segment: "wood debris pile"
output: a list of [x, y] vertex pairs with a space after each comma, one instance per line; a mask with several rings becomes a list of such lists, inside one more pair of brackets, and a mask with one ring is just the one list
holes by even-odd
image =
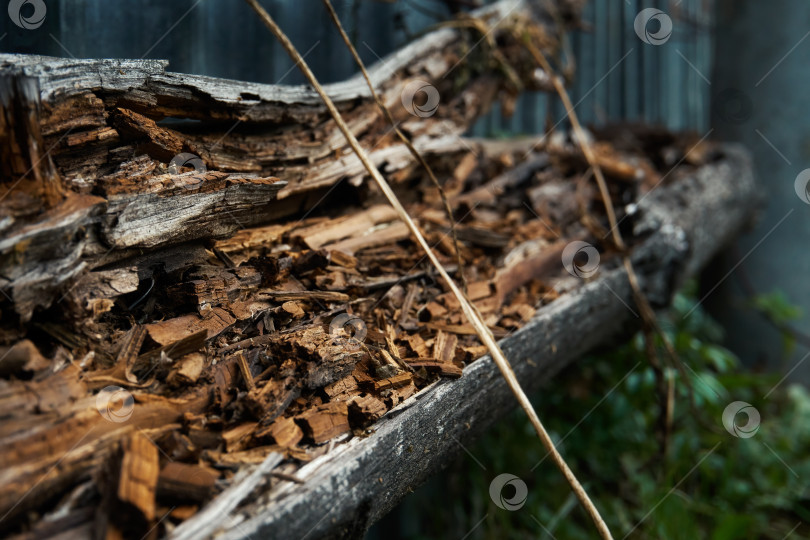
[[[37, 507], [72, 516], [101, 495], [122, 510], [115, 512], [116, 526], [144, 532], [168, 511], [167, 526], [184, 519], [215, 494], [240, 465], [260, 462], [271, 452], [284, 453], [290, 470], [328, 450], [328, 441], [343, 435], [364, 436], [377, 419], [440, 377], [462, 377], [463, 367], [485, 353], [453, 296], [446, 292], [392, 211], [372, 189], [355, 195], [363, 204], [347, 205], [331, 200], [308, 216], [245, 229], [184, 256], [185, 264], [142, 256], [134, 267], [130, 258], [85, 274], [56, 304], [21, 325], [4, 316], [1, 409], [5, 417], [0, 452], [6, 465], [2, 509], [8, 513], [22, 498], [28, 511]], [[533, 141], [493, 143], [469, 140], [470, 149], [433, 159], [454, 209], [469, 295], [497, 338], [513, 332], [532, 317], [537, 307], [553, 301], [561, 290], [580, 284], [561, 264], [562, 249], [572, 240], [587, 240], [602, 250], [602, 265], [611, 265], [609, 247], [583, 225], [583, 209], [593, 228], [605, 227], [598, 195], [588, 180], [585, 162], [571, 143], [558, 138], [524, 158]], [[656, 152], [621, 153], [607, 143], [599, 144], [617, 207], [624, 208], [661, 179], [656, 162], [687, 160], [673, 180], [704, 158], [696, 151], [685, 154], [691, 143], [664, 136]], [[458, 275], [448, 222], [429, 183], [416, 168], [400, 178], [397, 187], [442, 260]], [[58, 469], [48, 474], [45, 469], [61, 458]], [[631, 230], [633, 215], [622, 222]]]
[[[5, 194], [0, 202], [0, 462], [0, 530], [37, 538], [60, 534], [157, 537], [190, 517], [225, 487], [242, 465], [260, 463], [272, 452], [284, 455], [274, 474], [289, 482], [297, 466], [327, 452], [335, 441], [370, 434], [375, 421], [440, 378], [462, 378], [464, 367], [485, 353], [460, 310], [375, 188], [362, 182], [363, 173], [308, 90], [273, 88], [166, 73], [157, 62], [72, 61], [3, 55], [0, 127]], [[500, 66], [472, 66], [458, 88], [440, 88], [444, 98], [435, 116], [400, 118], [440, 178], [452, 207], [464, 268], [457, 268], [450, 226], [435, 190], [396, 141], [357, 81], [333, 88], [347, 116], [448, 269], [467, 281], [467, 293], [496, 337], [507, 336], [531, 319], [536, 309], [583, 282], [578, 258], [565, 270], [562, 251], [573, 240], [589, 241], [601, 252], [601, 265], [613, 265], [602, 204], [579, 148], [559, 132], [540, 140], [482, 141], [459, 136], [495, 99], [512, 100], [517, 91]], [[602, 134], [595, 146], [627, 239], [632, 239], [633, 202], [663, 180], [670, 183], [714, 157], [712, 147], [648, 128]], [[442, 30], [425, 37], [385, 68], [392, 73], [380, 82], [383, 94], [398, 100], [403, 86], [416, 76], [438, 79], [466, 50], [458, 31]], [[530, 88], [534, 69], [519, 69], [521, 54], [503, 39], [504, 56], [516, 60], [515, 74]], [[197, 120], [189, 124], [171, 122], [171, 116]]]

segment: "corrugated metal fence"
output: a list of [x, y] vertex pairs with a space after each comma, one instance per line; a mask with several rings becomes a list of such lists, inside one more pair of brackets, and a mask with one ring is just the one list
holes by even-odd
[[[8, 17], [0, 16], [0, 50], [82, 58], [104, 57], [169, 59], [170, 70], [260, 82], [294, 84], [304, 80], [245, 3], [232, 0], [142, 0], [124, 3], [101, 0], [48, 0], [44, 23], [36, 29], [17, 28]], [[579, 113], [586, 122], [626, 119], [665, 124], [671, 128], [705, 130], [708, 124], [712, 47], [711, 34], [711, 0], [590, 0], [584, 13], [588, 28], [571, 35], [571, 45], [578, 62], [577, 77], [572, 93]], [[369, 0], [335, 0], [335, 6], [366, 62], [371, 63], [400, 46], [418, 32], [450, 15], [443, 3], [436, 0], [397, 0], [389, 3]], [[264, 0], [264, 5], [284, 28], [324, 82], [340, 80], [354, 73], [352, 61], [318, 0]], [[536, 133], [542, 131], [548, 111], [559, 116], [559, 106], [541, 94], [525, 94], [511, 119], [502, 118], [497, 110], [479, 122], [474, 131], [478, 136], [506, 133]], [[672, 18], [672, 34], [667, 47], [645, 44], [636, 34], [633, 23], [638, 13], [645, 8], [658, 8]], [[33, 12], [33, 0], [22, 7]]]

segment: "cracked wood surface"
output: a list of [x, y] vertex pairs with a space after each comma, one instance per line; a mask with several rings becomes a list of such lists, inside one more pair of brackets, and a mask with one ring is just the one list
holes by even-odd
[[[233, 232], [307, 209], [321, 200], [324, 191], [345, 178], [357, 186], [366, 174], [312, 89], [307, 86], [270, 85], [167, 72], [165, 62], [153, 60], [91, 60], [0, 54], [0, 86], [1, 108], [0, 143], [8, 152], [0, 202], [0, 285], [14, 300], [16, 311], [24, 321], [62, 296], [60, 290], [91, 268], [128, 258], [148, 248], [175, 245], [198, 239], [222, 238]], [[488, 41], [469, 49], [479, 38], [475, 33], [447, 27], [432, 31], [369, 68], [376, 88], [418, 148], [427, 154], [458, 150], [461, 134], [498, 99], [511, 102], [521, 90], [543, 87], [520, 45], [509, 37], [507, 28], [516, 22], [544, 26], [549, 24], [545, 13], [533, 13], [526, 3], [502, 1], [475, 13], [492, 25], [500, 56], [511, 58], [508, 70], [488, 54]], [[328, 91], [376, 164], [393, 178], [408, 174], [414, 162], [406, 147], [397, 141], [373, 101], [361, 76], [327, 86]], [[441, 99], [435, 111], [413, 116], [401, 102], [407, 86], [414, 83], [435, 85]], [[166, 168], [174, 156], [186, 153], [200, 156], [193, 172]]]

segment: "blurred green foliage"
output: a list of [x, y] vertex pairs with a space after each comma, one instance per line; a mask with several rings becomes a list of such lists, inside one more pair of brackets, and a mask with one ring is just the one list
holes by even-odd
[[[548, 390], [538, 394], [533, 401], [562, 453], [602, 513], [616, 538], [683, 539], [709, 539], [810, 538], [810, 489], [810, 396], [805, 388], [781, 381], [779, 375], [751, 374], [741, 369], [735, 356], [721, 345], [722, 329], [699, 308], [685, 316], [696, 305], [691, 289], [676, 296], [673, 306], [661, 322], [686, 367], [694, 391], [693, 400], [677, 369], [667, 373], [676, 379], [676, 401], [672, 434], [665, 458], [658, 440], [660, 408], [654, 372], [648, 364], [640, 334], [619, 349], [578, 362], [556, 377]], [[522, 413], [517, 410], [467, 449], [474, 459], [463, 453], [444, 475], [437, 476], [403, 503], [385, 523], [385, 538], [425, 539], [430, 538], [530, 538], [589, 539], [597, 537], [594, 527], [545, 451]], [[516, 511], [503, 510], [493, 503], [488, 493], [491, 480], [501, 473], [512, 473], [527, 483], [529, 493], [524, 506]], [[725, 429], [721, 420], [724, 409], [735, 400], [752, 404], [761, 414], [760, 428], [752, 438], [736, 438]], [[788, 303], [771, 299], [762, 304], [786, 319], [794, 313]], [[514, 493], [508, 485], [502, 495], [510, 498]], [[389, 527], [395, 524], [399, 534], [389, 534]]]
[[796, 345], [796, 338], [794, 333], [790, 330], [789, 323], [802, 318], [802, 310], [789, 302], [783, 292], [779, 291], [775, 291], [767, 294], [760, 294], [752, 298], [751, 303], [754, 308], [758, 311], [780, 330], [782, 337], [784, 350], [787, 358], [791, 355]]

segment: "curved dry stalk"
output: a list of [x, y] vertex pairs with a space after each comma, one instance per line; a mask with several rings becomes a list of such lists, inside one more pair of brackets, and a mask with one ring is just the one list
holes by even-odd
[[337, 125], [364, 166], [388, 200], [459, 302], [463, 313], [487, 348], [510, 389], [529, 418], [542, 442], [583, 506], [594, 522], [602, 538], [612, 540], [612, 536], [604, 521], [582, 486], [559, 453], [525, 393], [522, 389], [508, 361], [483, 321], [446, 271], [405, 209], [388, 183], [364, 151], [335, 106], [308, 66], [306, 62], [282, 30], [256, 0], [246, 0], [297, 65], [321, 98]]
[[[621, 252], [623, 265], [626, 271], [635, 301], [645, 325], [645, 339], [650, 340], [650, 331], [657, 333], [660, 337], [671, 363], [678, 369], [691, 392], [691, 383], [673, 345], [661, 328], [656, 315], [642, 289], [627, 251], [627, 247], [620, 232], [615, 212], [604, 176], [577, 116], [567, 91], [545, 56], [531, 41], [528, 34], [524, 36], [524, 44], [540, 66], [549, 76], [565, 108], [580, 147], [593, 172], [607, 214], [611, 237], [616, 248]], [[665, 431], [669, 431], [671, 427], [673, 396], [674, 392], [670, 383], [665, 400], [667, 410], [663, 415], [667, 424]]]
[[338, 16], [329, 0], [322, 0], [332, 20], [356, 63], [360, 69], [373, 98], [400, 139], [406, 146], [412, 155], [420, 164], [428, 175], [430, 180], [439, 193], [446, 214], [449, 221], [458, 269], [463, 291], [467, 293], [467, 282], [463, 270], [463, 264], [460, 252], [453, 213], [444, 191], [433, 171], [424, 158], [417, 150], [407, 136], [399, 129], [398, 125], [389, 109], [383, 102], [379, 96], [362, 61], [340, 21]]

